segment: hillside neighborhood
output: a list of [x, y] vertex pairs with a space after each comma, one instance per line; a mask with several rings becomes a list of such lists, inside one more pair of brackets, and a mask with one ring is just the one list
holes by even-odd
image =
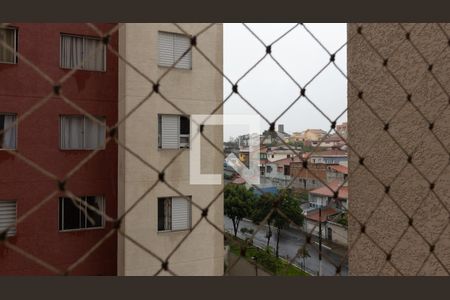
[[[284, 227], [301, 231], [305, 235], [309, 234], [318, 239], [330, 248], [345, 248], [347, 244], [348, 174], [348, 154], [345, 141], [347, 137], [347, 123], [337, 124], [334, 133], [328, 133], [321, 129], [307, 129], [301, 132], [285, 133], [283, 124], [279, 124], [277, 130], [273, 132], [264, 132], [259, 136], [260, 140], [259, 158], [260, 184], [256, 185], [249, 184], [237, 173], [225, 163], [224, 168], [225, 185], [241, 186], [248, 190], [252, 191], [255, 196], [263, 197], [267, 194], [276, 195], [287, 192], [293, 197], [300, 209], [301, 215], [301, 221], [297, 224]], [[250, 159], [254, 157], [249, 149], [250, 135], [243, 135], [224, 143], [226, 154], [234, 153], [242, 163], [248, 166]], [[271, 230], [269, 225], [266, 237], [270, 240]], [[247, 219], [252, 219], [256, 224], [250, 215]]]

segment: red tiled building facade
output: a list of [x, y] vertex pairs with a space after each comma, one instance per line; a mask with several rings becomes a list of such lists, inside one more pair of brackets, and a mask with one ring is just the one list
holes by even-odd
[[[117, 146], [114, 142], [105, 144], [104, 121], [109, 127], [117, 123], [118, 79], [118, 59], [113, 53], [105, 49], [101, 40], [95, 39], [99, 34], [85, 24], [30, 24], [14, 23], [1, 33], [0, 40], [16, 49], [20, 56], [0, 51], [0, 133], [0, 168], [2, 175], [0, 179], [0, 204], [9, 217], [16, 217], [19, 222], [16, 227], [8, 232], [7, 245], [0, 243], [0, 275], [36, 275], [55, 274], [50, 269], [20, 253], [18, 249], [22, 249], [33, 256], [61, 270], [70, 269], [70, 275], [115, 275], [117, 271], [117, 236], [113, 234], [83, 261], [77, 261], [111, 231], [113, 225], [87, 208], [90, 204], [115, 219], [117, 212]], [[84, 201], [86, 209], [92, 220], [74, 212], [73, 202], [63, 198], [65, 190], [73, 193]], [[98, 149], [94, 156], [73, 173], [65, 185], [57, 183], [92, 153], [94, 149]], [[56, 82], [73, 71], [74, 65], [82, 68], [66, 79], [61, 85], [60, 96], [56, 95], [52, 82]], [[93, 121], [79, 110], [65, 102], [62, 96], [68, 99], [81, 109], [98, 118], [99, 122]], [[115, 24], [94, 24], [105, 33], [116, 25]], [[19, 118], [23, 118], [14, 130], [5, 131], [10, 124]], [[108, 43], [117, 50], [117, 35], [113, 35]], [[84, 57], [87, 51], [95, 48], [96, 52], [89, 58]], [[20, 158], [25, 158], [35, 163], [35, 168]], [[31, 67], [26, 61], [30, 61], [36, 68]], [[31, 110], [35, 110], [30, 115], [25, 114]], [[51, 174], [44, 174], [41, 169]]]

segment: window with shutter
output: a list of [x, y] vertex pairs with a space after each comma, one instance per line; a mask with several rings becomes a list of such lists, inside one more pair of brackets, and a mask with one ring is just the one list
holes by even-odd
[[0, 28], [0, 63], [15, 64], [17, 63], [17, 29], [13, 28]]
[[17, 212], [16, 201], [10, 201], [0, 200], [0, 234], [7, 230], [6, 236], [12, 236], [16, 235], [16, 226], [14, 225], [17, 219]]
[[158, 199], [158, 231], [168, 231], [185, 230], [191, 228], [191, 203], [188, 199], [181, 197], [163, 197]]
[[190, 121], [188, 117], [177, 115], [158, 115], [158, 147], [162, 149], [170, 149], [189, 148], [190, 136]]
[[161, 115], [161, 148], [166, 149], [180, 149], [179, 127], [180, 129], [179, 115]]
[[182, 230], [189, 229], [190, 227], [190, 203], [187, 199], [179, 197], [173, 197], [172, 200], [172, 230]]
[[192, 50], [189, 50], [190, 44], [190, 38], [187, 36], [181, 34], [164, 32], [159, 32], [159, 66], [168, 67], [172, 67], [174, 64], [174, 68], [187, 69], [192, 69]]

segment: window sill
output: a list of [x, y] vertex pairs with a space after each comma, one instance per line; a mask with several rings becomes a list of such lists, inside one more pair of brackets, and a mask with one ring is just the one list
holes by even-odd
[[164, 148], [158, 147], [158, 150], [166, 151], [175, 150], [175, 151], [182, 150], [190, 150], [190, 147], [174, 148]]
[[16, 65], [19, 63], [15, 62], [8, 62], [0, 61], [0, 64], [12, 65]]
[[104, 150], [106, 150], [106, 148], [101, 148], [85, 149], [63, 149], [59, 148], [59, 150], [64, 152], [67, 151], [71, 151], [75, 152], [78, 151], [82, 152], [89, 151]]
[[169, 69], [173, 68], [171, 69], [181, 70], [188, 71], [192, 71], [193, 69], [192, 67], [188, 69], [186, 68], [181, 68], [173, 66], [172, 68], [172, 66], [168, 66], [158, 65], [158, 68], [163, 69]]
[[60, 234], [61, 233], [67, 233], [86, 232], [98, 230], [102, 230], [105, 229], [105, 226], [100, 227], [85, 228], [77, 229], [72, 229], [62, 230], [58, 230]]
[[190, 231], [193, 229], [191, 228], [187, 228], [187, 229], [171, 230], [163, 230], [159, 231], [158, 229], [157, 233], [159, 234], [162, 233], [160, 234], [173, 233], [178, 233], [183, 232]]
[[80, 69], [70, 68], [58, 67], [62, 70], [69, 71], [76, 70], [77, 72], [81, 71], [90, 72], [94, 72], [105, 73], [107, 72], [106, 68], [105, 70], [96, 70], [84, 69]]

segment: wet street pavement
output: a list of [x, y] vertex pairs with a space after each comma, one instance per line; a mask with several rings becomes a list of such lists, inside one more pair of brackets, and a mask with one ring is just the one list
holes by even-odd
[[[291, 258], [295, 256], [299, 248], [303, 246], [306, 242], [306, 236], [302, 231], [289, 228], [290, 229], [282, 230], [280, 238], [279, 251], [280, 256], [286, 258]], [[336, 275], [336, 266], [340, 265], [342, 260], [347, 250], [343, 247], [335, 245], [327, 245], [323, 244], [322, 251], [322, 271], [321, 276], [332, 276]], [[308, 244], [306, 248], [310, 256], [304, 259], [301, 257], [297, 257], [294, 264], [304, 269], [310, 273], [317, 275], [319, 268], [319, 259], [318, 246], [313, 240], [312, 245]], [[256, 234], [253, 241], [254, 245], [260, 247], [265, 248], [267, 244], [266, 231], [267, 233], [267, 227], [263, 226]], [[243, 220], [240, 222], [238, 236], [245, 239], [251, 236], [250, 234], [242, 234], [240, 231], [241, 228], [256, 229], [256, 225], [248, 221]], [[225, 230], [233, 234], [233, 226], [231, 220], [225, 216]], [[277, 236], [276, 229], [272, 228], [272, 237], [269, 245], [275, 250]], [[348, 264], [346, 260], [345, 263], [342, 267], [341, 275], [348, 275]], [[302, 266], [305, 262], [305, 267]]]

